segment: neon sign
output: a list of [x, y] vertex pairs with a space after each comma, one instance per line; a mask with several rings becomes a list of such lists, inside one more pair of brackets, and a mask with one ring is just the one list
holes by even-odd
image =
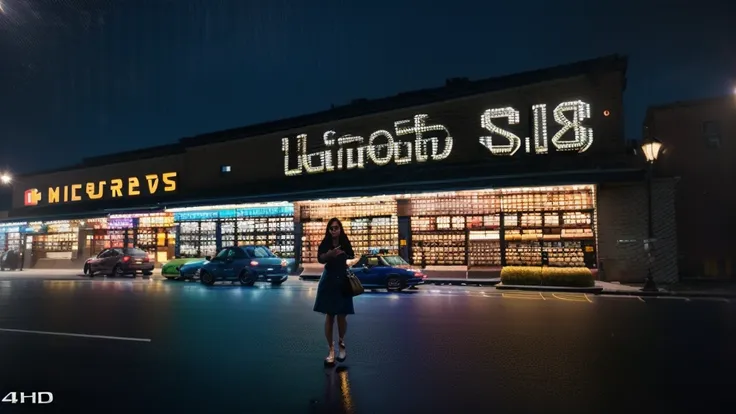
[[[376, 130], [366, 138], [362, 136], [347, 134], [339, 136], [332, 130], [323, 133], [324, 150], [309, 152], [307, 134], [297, 134], [295, 142], [289, 137], [282, 138], [282, 149], [284, 160], [284, 175], [292, 176], [365, 168], [369, 164], [383, 166], [393, 163], [399, 165], [432, 161], [442, 161], [450, 156], [453, 148], [453, 137], [447, 125], [430, 123], [428, 114], [419, 114], [410, 119], [395, 122], [393, 134], [386, 130]], [[559, 152], [586, 152], [593, 143], [593, 128], [583, 125], [583, 121], [592, 117], [589, 103], [578, 100], [562, 102], [553, 109], [552, 118], [559, 128], [552, 137], [548, 137], [548, 112], [546, 103], [532, 106], [533, 138], [527, 137], [523, 139], [514, 133], [493, 123], [505, 118], [510, 126], [520, 124], [520, 112], [512, 107], [485, 109], [480, 116], [480, 126], [484, 132], [477, 141], [494, 156], [514, 156], [524, 146], [525, 152], [541, 155], [549, 153], [550, 144]], [[401, 137], [414, 136], [413, 140], [401, 141]], [[570, 132], [574, 139], [569, 139]]]
[[[167, 193], [177, 191], [177, 172], [168, 172], [161, 174], [148, 174], [141, 177], [133, 176], [124, 179], [120, 178], [60, 186], [49, 187], [46, 194], [46, 203], [51, 204], [97, 200], [108, 198], [136, 197], [143, 195], [154, 195], [161, 192]], [[38, 205], [43, 198], [43, 193], [36, 189], [30, 189], [24, 192], [24, 205], [29, 206]]]

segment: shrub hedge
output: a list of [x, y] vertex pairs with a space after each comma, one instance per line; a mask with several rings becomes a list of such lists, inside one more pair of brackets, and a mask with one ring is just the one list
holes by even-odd
[[501, 282], [505, 285], [535, 285], [548, 286], [571, 287], [594, 287], [594, 279], [590, 269], [583, 267], [566, 268], [556, 267], [516, 266], [509, 266], [503, 268], [501, 272]]

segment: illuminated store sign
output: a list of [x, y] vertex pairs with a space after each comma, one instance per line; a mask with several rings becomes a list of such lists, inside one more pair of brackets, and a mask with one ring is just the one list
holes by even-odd
[[[307, 154], [307, 134], [301, 134], [296, 137], [296, 166], [290, 169], [290, 138], [282, 138], [282, 148], [284, 155], [284, 171], [287, 176], [300, 175], [304, 172], [311, 173], [329, 172], [337, 170], [360, 168], [365, 168], [366, 160], [378, 166], [383, 166], [393, 162], [400, 165], [416, 162], [436, 161], [443, 160], [452, 153], [453, 141], [450, 131], [442, 124], [429, 124], [429, 116], [425, 114], [414, 115], [414, 120], [402, 120], [394, 123], [395, 140], [391, 132], [384, 130], [377, 130], [370, 135], [367, 140], [361, 136], [347, 134], [336, 138], [337, 133], [331, 130], [323, 133], [323, 139], [326, 150]], [[402, 141], [397, 138], [414, 134], [414, 141]], [[337, 143], [336, 160], [333, 160], [333, 149]], [[348, 145], [359, 145], [348, 149]], [[378, 140], [385, 141], [378, 144]]]
[[[45, 203], [52, 204], [97, 200], [111, 198], [134, 197], [145, 195], [155, 195], [161, 193], [175, 192], [177, 188], [177, 172], [172, 172], [160, 174], [149, 174], [141, 177], [135, 176], [124, 179], [118, 178], [109, 180], [88, 182], [84, 184], [75, 184], [53, 187], [49, 187], [45, 195]], [[44, 200], [44, 193], [36, 189], [25, 190], [24, 205], [28, 206], [37, 205]]]
[[174, 215], [175, 221], [188, 221], [213, 220], [231, 218], [265, 217], [288, 216], [293, 216], [294, 212], [293, 204], [283, 206], [264, 206], [243, 208], [215, 210], [199, 210], [175, 212]]
[[[451, 155], [453, 147], [453, 136], [446, 125], [431, 122], [428, 114], [418, 114], [411, 120], [402, 120], [394, 123], [394, 133], [384, 130], [378, 130], [366, 137], [348, 134], [337, 137], [337, 132], [330, 130], [323, 134], [324, 150], [308, 153], [307, 134], [298, 134], [294, 143], [290, 137], [282, 138], [282, 148], [284, 159], [284, 175], [289, 176], [365, 168], [368, 163], [383, 167], [392, 162], [398, 165], [444, 160]], [[494, 120], [503, 119], [510, 125], [520, 124], [520, 112], [512, 107], [489, 109], [483, 111], [480, 117], [480, 126], [485, 132], [478, 137], [479, 143], [495, 156], [514, 156], [524, 143], [525, 153], [549, 154], [549, 143], [558, 151], [583, 153], [593, 144], [593, 129], [583, 125], [583, 121], [591, 117], [590, 105], [582, 101], [570, 101], [556, 105], [551, 114], [558, 127], [553, 136], [548, 139], [547, 116], [547, 104], [540, 104], [532, 106], [533, 122], [533, 138], [527, 137], [523, 139], [512, 132], [494, 124]], [[413, 136], [413, 140], [402, 141], [400, 137]]]

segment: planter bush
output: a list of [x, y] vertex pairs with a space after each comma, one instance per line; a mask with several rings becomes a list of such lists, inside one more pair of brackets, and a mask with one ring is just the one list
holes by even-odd
[[544, 267], [541, 275], [542, 285], [549, 286], [576, 287], [594, 287], [594, 279], [591, 270], [585, 267], [563, 268], [558, 268]]
[[567, 268], [546, 267], [528, 266], [509, 266], [503, 268], [501, 272], [501, 282], [505, 285], [546, 286], [569, 287], [594, 287], [594, 279], [591, 270], [583, 267]]
[[501, 276], [501, 282], [506, 285], [541, 285], [541, 267], [510, 266], [502, 267]]

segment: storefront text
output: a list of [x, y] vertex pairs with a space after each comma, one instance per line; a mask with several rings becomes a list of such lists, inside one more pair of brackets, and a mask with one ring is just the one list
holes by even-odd
[[[440, 124], [430, 124], [429, 115], [419, 114], [412, 120], [402, 120], [394, 123], [394, 133], [384, 130], [376, 130], [366, 139], [362, 136], [347, 134], [337, 137], [337, 133], [331, 129], [323, 134], [323, 150], [310, 152], [306, 133], [296, 136], [295, 149], [291, 138], [282, 138], [282, 149], [284, 160], [284, 175], [289, 176], [364, 168], [369, 163], [379, 166], [385, 166], [392, 162], [398, 165], [444, 160], [451, 155], [453, 147], [453, 138], [447, 126]], [[537, 104], [532, 107], [532, 128], [533, 138], [527, 137], [523, 139], [509, 130], [496, 126], [493, 120], [506, 119], [509, 126], [518, 125], [520, 121], [520, 112], [511, 106], [484, 110], [480, 117], [480, 127], [486, 132], [476, 139], [495, 156], [514, 156], [524, 143], [526, 153], [549, 154], [549, 141], [557, 152], [567, 151], [586, 152], [593, 143], [593, 128], [583, 125], [583, 121], [591, 117], [590, 104], [578, 100], [559, 103], [552, 112], [555, 123], [559, 128], [549, 140], [548, 136], [547, 104]], [[401, 141], [399, 137], [414, 135], [414, 140]]]
[[[140, 177], [131, 177], [89, 182], [82, 184], [75, 184], [53, 187], [49, 187], [46, 193], [45, 202], [51, 204], [97, 200], [111, 198], [134, 197], [145, 195], [155, 195], [161, 193], [175, 192], [177, 188], [177, 172], [172, 172], [160, 174], [150, 174]], [[44, 201], [44, 196], [38, 189], [30, 189], [25, 192], [24, 202], [25, 206], [37, 205]]]

